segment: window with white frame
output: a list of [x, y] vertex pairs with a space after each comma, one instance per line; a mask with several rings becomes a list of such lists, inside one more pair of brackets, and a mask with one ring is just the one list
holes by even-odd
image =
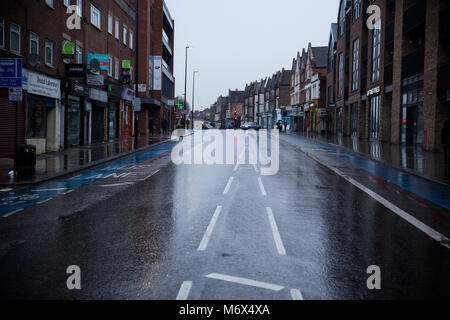
[[76, 12], [78, 16], [82, 17], [82, 0], [77, 0], [76, 2], [77, 10]]
[[127, 27], [125, 24], [123, 27], [123, 44], [126, 45], [127, 45]]
[[45, 0], [45, 3], [49, 6], [53, 8], [53, 0]]
[[82, 64], [82, 47], [78, 45], [76, 47], [76, 58], [75, 56], [76, 60], [77, 65], [78, 64]]
[[99, 29], [101, 29], [101, 12], [97, 7], [92, 4], [91, 5], [91, 24], [98, 28]]
[[21, 50], [21, 27], [18, 25], [12, 23], [10, 27], [10, 48], [11, 52], [18, 54], [20, 54]]
[[111, 55], [109, 57], [108, 75], [108, 76], [112, 77], [113, 75], [113, 59]]
[[45, 43], [45, 64], [48, 66], [53, 66], [53, 42], [49, 41], [51, 40], [46, 40]]
[[30, 32], [30, 52], [28, 53], [33, 54], [39, 55], [39, 37], [36, 33], [32, 32]]
[[129, 45], [130, 49], [133, 49], [134, 34], [132, 30], [130, 28], [129, 35]]
[[119, 32], [120, 28], [120, 23], [117, 17], [115, 19], [115, 38], [118, 39], [120, 38], [120, 34], [119, 36], [120, 30]]
[[114, 74], [115, 79], [119, 79], [119, 60], [117, 59], [115, 59], [115, 76]]
[[381, 39], [381, 22], [382, 21], [378, 20], [375, 25], [375, 29], [373, 31], [373, 42], [372, 63], [372, 82], [376, 82], [379, 81], [380, 77], [380, 53], [381, 49], [380, 45]]
[[69, 5], [70, 7], [70, 0], [64, 0], [64, 6], [68, 7]]
[[111, 12], [109, 12], [108, 15], [108, 33], [112, 35], [113, 35], [113, 16]]
[[358, 89], [359, 77], [359, 46], [360, 48], [359, 42], [359, 38], [353, 41], [353, 59], [352, 78], [352, 91], [356, 91]]

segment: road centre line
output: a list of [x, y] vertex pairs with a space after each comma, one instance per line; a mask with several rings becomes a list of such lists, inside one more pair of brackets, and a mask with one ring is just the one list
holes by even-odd
[[263, 196], [266, 196], [267, 194], [262, 181], [261, 177], [258, 177], [258, 181], [261, 192]]
[[209, 241], [210, 238], [215, 227], [217, 221], [222, 210], [222, 206], [218, 206], [214, 214], [206, 231], [204, 235], [198, 248], [198, 251], [205, 251], [207, 248]]
[[38, 202], [37, 201], [37, 205], [40, 205], [45, 203], [53, 199], [54, 198], [48, 198], [48, 199]]
[[284, 289], [284, 288], [285, 287], [277, 285], [248, 279], [220, 274], [213, 273], [205, 276], [207, 278], [225, 281], [244, 285], [249, 286], [276, 291], [280, 291]]
[[343, 173], [339, 170], [327, 164], [312, 154], [301, 149], [302, 151], [312, 159], [324, 166], [352, 184], [359, 189], [370, 196], [377, 201], [394, 213], [436, 241], [450, 250], [450, 241], [447, 237], [425, 224], [398, 207], [384, 198]]
[[191, 289], [193, 284], [192, 281], [184, 281], [179, 290], [176, 300], [187, 300]]
[[224, 190], [223, 195], [229, 194], [228, 193], [231, 187], [232, 183], [234, 179], [234, 177], [230, 177], [226, 186]]
[[271, 227], [275, 243], [279, 254], [284, 256], [286, 255], [286, 251], [281, 238], [274, 216], [272, 209], [269, 207], [266, 208]]

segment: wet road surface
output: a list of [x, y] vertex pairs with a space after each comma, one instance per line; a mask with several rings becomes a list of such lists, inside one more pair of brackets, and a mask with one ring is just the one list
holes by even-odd
[[[396, 172], [385, 172], [383, 168], [356, 160], [302, 138], [282, 135], [280, 139], [280, 168], [277, 175], [261, 176], [261, 166], [249, 164], [233, 165], [176, 165], [172, 163], [170, 150], [173, 146], [128, 158], [38, 188], [49, 196], [30, 200], [26, 197], [37, 190], [18, 190], [25, 196], [18, 205], [13, 193], [0, 193], [0, 200], [5, 203], [0, 221], [0, 297], [7, 298], [49, 299], [300, 299], [386, 299], [449, 298], [448, 287], [450, 280], [449, 212], [445, 205], [447, 188], [442, 185], [430, 184], [426, 180], [394, 179]], [[66, 268], [75, 264], [81, 268], [81, 290], [68, 291]], [[368, 278], [367, 267], [377, 265], [381, 270], [382, 290], [368, 290], [366, 283]], [[6, 210], [8, 206], [20, 205], [22, 210]]]

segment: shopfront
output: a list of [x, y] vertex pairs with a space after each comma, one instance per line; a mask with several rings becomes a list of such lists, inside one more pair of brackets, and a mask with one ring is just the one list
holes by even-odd
[[60, 101], [61, 97], [60, 84], [60, 80], [30, 71], [28, 72], [27, 97], [26, 120], [26, 143], [36, 146], [36, 151], [38, 155], [49, 151], [58, 151], [60, 147], [60, 116], [61, 110]]
[[423, 75], [418, 75], [403, 80], [402, 93], [402, 113], [401, 136], [401, 143], [408, 145], [423, 144], [423, 80]]
[[94, 143], [104, 142], [106, 139], [105, 129], [106, 127], [106, 119], [108, 107], [108, 99], [107, 92], [98, 89], [90, 88], [89, 97], [91, 101], [91, 142]]
[[122, 129], [122, 137], [133, 137], [134, 119], [133, 107], [132, 107], [135, 94], [133, 90], [124, 87], [122, 94], [122, 121], [121, 125]]

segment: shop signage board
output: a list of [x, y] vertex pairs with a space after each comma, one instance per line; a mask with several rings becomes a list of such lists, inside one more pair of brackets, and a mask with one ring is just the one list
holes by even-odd
[[138, 84], [138, 92], [142, 92], [140, 93], [146, 92], [147, 87], [146, 84]]
[[22, 88], [20, 87], [12, 87], [14, 88], [9, 88], [9, 101], [22, 101]]
[[61, 89], [60, 80], [49, 77], [44, 75], [29, 71], [28, 74], [28, 92], [34, 94], [52, 98], [55, 99], [61, 99]]
[[141, 99], [137, 97], [134, 97], [133, 100], [132, 104], [133, 110], [133, 111], [137, 112], [141, 112]]
[[22, 59], [18, 58], [0, 58], [0, 87], [4, 88], [17, 87], [22, 87]]
[[74, 42], [66, 41], [66, 40], [62, 42], [62, 57], [65, 58], [70, 58], [74, 56], [75, 54], [75, 44]]
[[103, 75], [87, 74], [86, 77], [86, 81], [88, 85], [99, 86], [103, 86], [104, 84], [104, 77]]
[[108, 98], [107, 93], [106, 91], [99, 90], [92, 88], [90, 88], [89, 98], [92, 100], [94, 100], [106, 103], [108, 102]]
[[100, 70], [107, 71], [109, 68], [109, 55], [105, 54], [88, 54], [88, 68], [90, 71], [91, 60], [95, 59], [99, 61], [100, 66]]
[[131, 69], [131, 60], [122, 60], [122, 69], [126, 69], [127, 70]]
[[367, 97], [369, 97], [373, 95], [377, 94], [381, 92], [381, 87], [379, 86], [377, 87], [376, 87], [367, 91]]
[[82, 64], [67, 64], [65, 65], [66, 71], [66, 76], [71, 77], [78, 78], [82, 78], [85, 76], [86, 72], [86, 65]]
[[158, 91], [162, 90], [162, 57], [160, 56], [154, 56], [152, 57], [153, 63], [153, 90]]

